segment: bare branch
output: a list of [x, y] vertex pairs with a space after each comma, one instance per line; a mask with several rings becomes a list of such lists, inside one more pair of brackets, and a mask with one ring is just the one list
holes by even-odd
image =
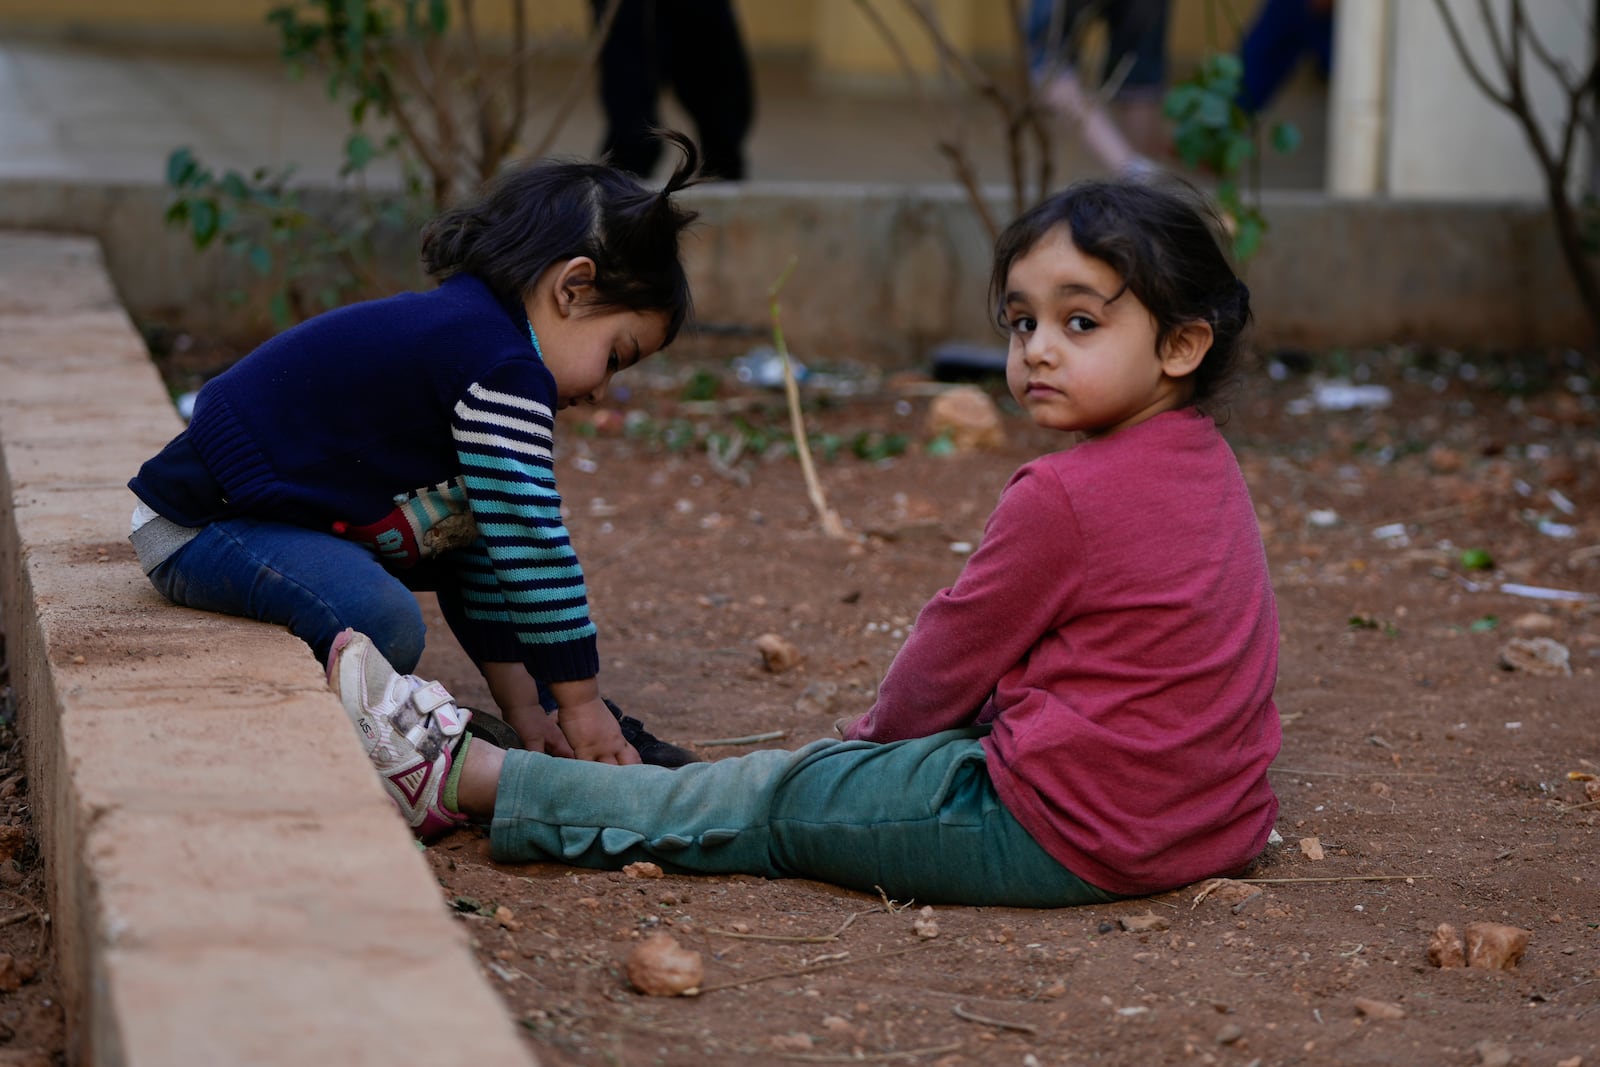
[[1503, 95], [1491, 85], [1468, 48], [1453, 14], [1448, 5], [1448, 0], [1434, 0], [1434, 4], [1442, 19], [1457, 54], [1470, 78], [1483, 94], [1503, 108], [1510, 109], [1512, 105], [1509, 96]]

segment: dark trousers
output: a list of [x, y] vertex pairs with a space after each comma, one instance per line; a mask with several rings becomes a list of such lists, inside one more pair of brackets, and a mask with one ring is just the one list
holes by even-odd
[[[754, 90], [749, 61], [730, 0], [620, 0], [616, 17], [599, 57], [601, 100], [608, 124], [602, 150], [615, 166], [647, 178], [659, 160], [663, 145], [648, 132], [660, 123], [657, 98], [669, 86], [694, 123], [707, 174], [735, 181], [746, 177], [744, 146], [754, 116]], [[590, 0], [598, 25], [606, 0]]]

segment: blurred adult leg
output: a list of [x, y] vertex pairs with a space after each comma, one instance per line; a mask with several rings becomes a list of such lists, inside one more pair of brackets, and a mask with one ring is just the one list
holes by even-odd
[[[658, 103], [662, 74], [662, 57], [659, 37], [660, 17], [658, 0], [618, 0], [617, 12], [598, 58], [601, 103], [607, 123], [601, 150], [615, 167], [648, 178], [659, 160], [664, 146], [648, 132], [660, 124]], [[600, 23], [608, 0], [590, 0], [597, 27]]]
[[725, 180], [743, 180], [746, 175], [745, 144], [755, 116], [754, 86], [749, 58], [730, 0], [657, 0], [664, 28], [663, 45], [667, 80], [694, 122], [705, 158], [704, 171]]

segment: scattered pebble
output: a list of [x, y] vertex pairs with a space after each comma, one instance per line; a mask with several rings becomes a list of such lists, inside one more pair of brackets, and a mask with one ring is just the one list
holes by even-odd
[[1488, 969], [1513, 970], [1521, 959], [1528, 945], [1531, 934], [1529, 930], [1492, 922], [1475, 922], [1467, 925], [1464, 934], [1467, 963], [1469, 967]]
[[1500, 665], [1507, 670], [1519, 670], [1530, 674], [1546, 676], [1571, 675], [1570, 652], [1565, 646], [1548, 637], [1518, 637], [1510, 640], [1500, 650]]
[[678, 996], [697, 989], [703, 980], [703, 963], [700, 953], [682, 947], [670, 934], [659, 932], [650, 935], [638, 944], [629, 955], [626, 965], [627, 978], [636, 990], [649, 996]]
[[776, 674], [786, 672], [799, 664], [802, 658], [798, 647], [780, 635], [773, 633], [767, 633], [759, 636], [755, 641], [756, 647], [762, 658], [765, 668], [770, 672]]
[[1357, 1014], [1369, 1018], [1384, 1020], [1397, 1020], [1405, 1018], [1407, 1013], [1401, 1005], [1396, 1003], [1365, 998], [1356, 998], [1353, 1003]]
[[999, 409], [984, 390], [976, 386], [964, 385], [946, 390], [931, 401], [927, 418], [927, 431], [931, 437], [947, 437], [955, 451], [1000, 448], [1006, 442]]
[[1473, 1048], [1477, 1055], [1480, 1067], [1510, 1067], [1513, 1057], [1508, 1047], [1498, 1042], [1486, 1040], [1480, 1042]]

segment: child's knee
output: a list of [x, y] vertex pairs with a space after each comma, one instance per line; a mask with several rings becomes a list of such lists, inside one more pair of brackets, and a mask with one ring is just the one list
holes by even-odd
[[424, 647], [426, 629], [420, 609], [413, 594], [402, 587], [397, 592], [385, 591], [363, 599], [343, 612], [340, 629], [347, 626], [365, 634], [396, 671], [406, 674], [415, 672]]

